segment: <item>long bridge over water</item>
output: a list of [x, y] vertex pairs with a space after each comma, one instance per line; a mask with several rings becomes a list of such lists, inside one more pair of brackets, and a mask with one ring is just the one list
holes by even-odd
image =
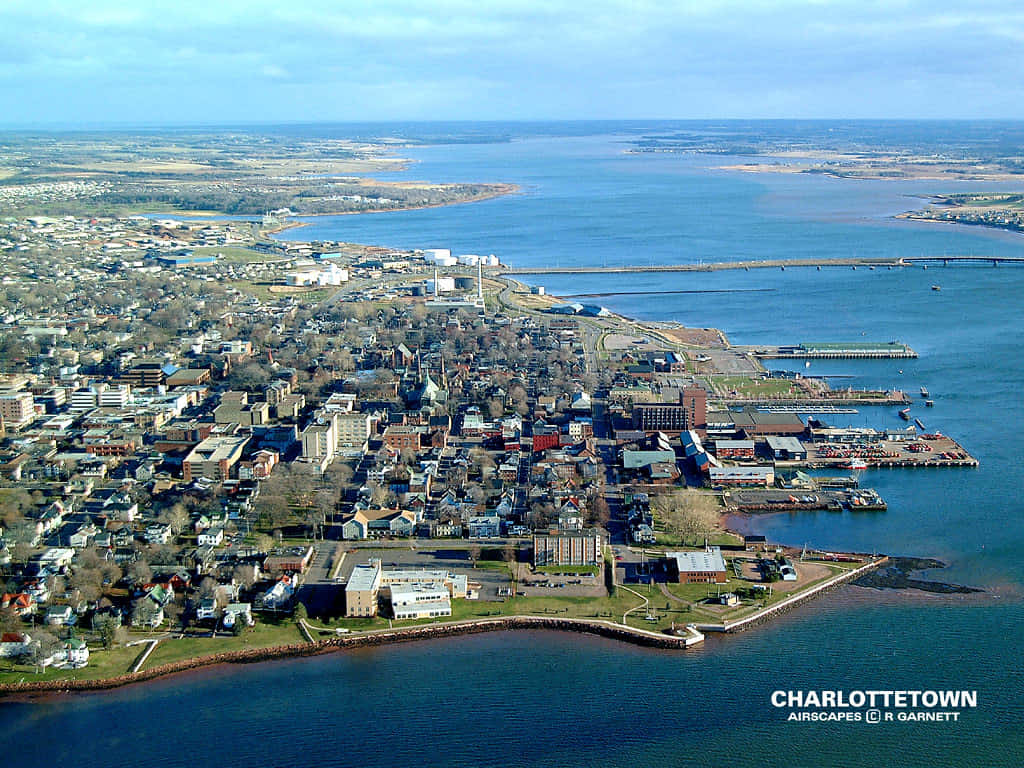
[[1024, 265], [1024, 256], [949, 255], [935, 256], [923, 256], [903, 257], [848, 257], [828, 259], [803, 258], [774, 260], [758, 260], [688, 264], [596, 266], [565, 266], [501, 268], [497, 273], [503, 275], [584, 274], [619, 273], [702, 272], [775, 268], [783, 270], [788, 267], [880, 267], [891, 268], [895, 267], [939, 265], [951, 265], [977, 263], [997, 265]]

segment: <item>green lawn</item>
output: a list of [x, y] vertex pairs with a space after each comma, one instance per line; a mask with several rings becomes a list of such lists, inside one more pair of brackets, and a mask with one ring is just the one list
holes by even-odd
[[198, 256], [219, 255], [218, 263], [243, 263], [267, 261], [279, 261], [283, 259], [278, 255], [269, 254], [238, 246], [203, 246], [194, 249], [194, 254]]
[[88, 666], [79, 670], [62, 670], [50, 668], [38, 675], [31, 665], [16, 664], [6, 661], [0, 664], [0, 683], [32, 682], [65, 679], [93, 679], [113, 677], [127, 673], [137, 658], [144, 650], [145, 646], [124, 647], [107, 650], [90, 646], [90, 657]]
[[754, 377], [740, 376], [724, 376], [715, 378], [714, 382], [722, 394], [728, 394], [736, 390], [739, 396], [748, 398], [765, 397], [798, 396], [803, 391], [792, 381], [784, 379], [762, 379]]
[[224, 652], [306, 642], [297, 625], [292, 620], [288, 619], [275, 624], [261, 621], [257, 618], [256, 626], [246, 630], [239, 636], [234, 636], [229, 633], [219, 633], [217, 638], [198, 638], [168, 639], [161, 641], [145, 663], [144, 669], [148, 669], [168, 663]]

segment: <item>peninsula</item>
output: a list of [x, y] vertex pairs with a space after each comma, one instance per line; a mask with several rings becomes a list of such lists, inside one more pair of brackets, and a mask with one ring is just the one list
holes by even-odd
[[[126, 217], [27, 216], [0, 223], [0, 256], [5, 270], [0, 503], [3, 517], [2, 691], [119, 685], [207, 663], [300, 654], [436, 634], [549, 626], [676, 648], [701, 642], [708, 633], [742, 630], [888, 562], [876, 554], [797, 549], [728, 530], [728, 514], [815, 509], [885, 510], [884, 499], [858, 482], [864, 466], [973, 466], [975, 459], [949, 436], [907, 428], [842, 430], [798, 414], [840, 412], [852, 403], [909, 403], [904, 391], [832, 390], [826, 381], [763, 368], [765, 356], [910, 356], [909, 346], [800, 342], [770, 349], [735, 347], [721, 331], [633, 321], [596, 305], [566, 303], [508, 277], [498, 261], [436, 248], [406, 252], [348, 244], [273, 241], [257, 221]], [[815, 467], [832, 470], [825, 478], [806, 474]]]

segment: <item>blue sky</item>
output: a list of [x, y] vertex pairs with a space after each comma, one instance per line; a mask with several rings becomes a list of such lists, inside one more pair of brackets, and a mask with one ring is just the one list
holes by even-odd
[[115, 2], [104, 0], [3, 0], [0, 9], [0, 122], [9, 125], [124, 123], [130, 124], [451, 119], [561, 119], [775, 117], [894, 118], [1024, 118], [1024, 7], [1019, 2], [918, 0], [851, 1], [727, 0], [398, 0], [310, 2], [303, 0], [195, 0]]

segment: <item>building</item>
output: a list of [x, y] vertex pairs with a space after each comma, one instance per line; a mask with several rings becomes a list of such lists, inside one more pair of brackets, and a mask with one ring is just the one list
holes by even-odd
[[717, 440], [715, 443], [715, 454], [718, 459], [751, 459], [755, 457], [755, 448], [753, 440]]
[[707, 395], [706, 391], [700, 388], [688, 388], [681, 391], [678, 403], [635, 403], [633, 409], [633, 424], [636, 429], [646, 432], [659, 431], [670, 433], [676, 433], [691, 429], [704, 430], [707, 425], [706, 405]]
[[451, 616], [452, 610], [450, 592], [443, 586], [423, 584], [413, 585], [393, 586], [389, 588], [389, 607], [391, 616], [395, 619], [415, 619]]
[[302, 459], [323, 464], [329, 463], [334, 456], [337, 444], [337, 435], [335, 429], [335, 423], [333, 419], [327, 419], [322, 422], [314, 422], [306, 426], [302, 432]]
[[775, 480], [774, 469], [768, 466], [760, 466], [718, 467], [712, 466], [708, 469], [711, 485], [716, 486], [733, 486], [770, 487], [774, 485]]
[[595, 528], [576, 532], [566, 532], [535, 535], [533, 539], [533, 567], [571, 565], [599, 565], [602, 561], [602, 536]]
[[337, 448], [342, 449], [353, 449], [362, 448], [370, 437], [372, 425], [372, 419], [369, 414], [355, 412], [353, 413], [337, 413], [334, 418], [337, 429]]
[[442, 570], [401, 569], [390, 571], [382, 570], [380, 559], [372, 559], [368, 564], [355, 566], [345, 587], [346, 617], [376, 616], [380, 601], [385, 601], [390, 617], [397, 619], [433, 618], [452, 615], [451, 600], [466, 597], [468, 591], [468, 581], [465, 575], [452, 573]]
[[35, 414], [33, 396], [27, 392], [8, 392], [0, 394], [0, 417], [7, 428], [17, 428], [31, 421]]
[[665, 556], [669, 577], [681, 584], [700, 583], [726, 583], [728, 579], [725, 561], [719, 547], [709, 547], [702, 551], [694, 552], [667, 552]]
[[244, 449], [249, 440], [248, 436], [219, 436], [208, 438], [199, 443], [183, 460], [183, 475], [185, 482], [191, 482], [201, 476], [214, 481], [221, 481], [234, 477], [235, 469], [243, 454]]
[[312, 546], [295, 546], [284, 552], [272, 554], [266, 557], [263, 564], [263, 570], [268, 573], [304, 573], [312, 561], [314, 550]]
[[381, 581], [381, 561], [372, 559], [368, 565], [356, 565], [349, 578], [345, 588], [345, 611], [347, 617], [368, 617], [377, 615], [378, 598]]
[[249, 403], [247, 392], [239, 391], [229, 391], [222, 394], [220, 403], [214, 410], [214, 421], [219, 424], [229, 424], [236, 423], [243, 426], [253, 426], [265, 424], [269, 421], [270, 405], [265, 401]]
[[414, 513], [406, 510], [381, 509], [358, 510], [345, 517], [342, 523], [342, 538], [349, 540], [366, 539], [372, 534], [385, 535], [408, 536], [412, 534], [417, 521]]
[[805, 448], [798, 438], [791, 436], [768, 436], [766, 440], [774, 458], [780, 460], [796, 460], [801, 461], [807, 459], [807, 452]]
[[736, 431], [741, 431], [749, 438], [772, 435], [789, 435], [796, 436], [801, 435], [805, 432], [806, 428], [799, 415], [792, 413], [772, 413], [759, 411], [755, 409], [745, 409], [741, 411], [734, 411], [730, 413]]
[[397, 451], [401, 451], [406, 449], [419, 450], [421, 429], [415, 426], [397, 425], [390, 425], [386, 429], [383, 435], [383, 441], [390, 448]]

